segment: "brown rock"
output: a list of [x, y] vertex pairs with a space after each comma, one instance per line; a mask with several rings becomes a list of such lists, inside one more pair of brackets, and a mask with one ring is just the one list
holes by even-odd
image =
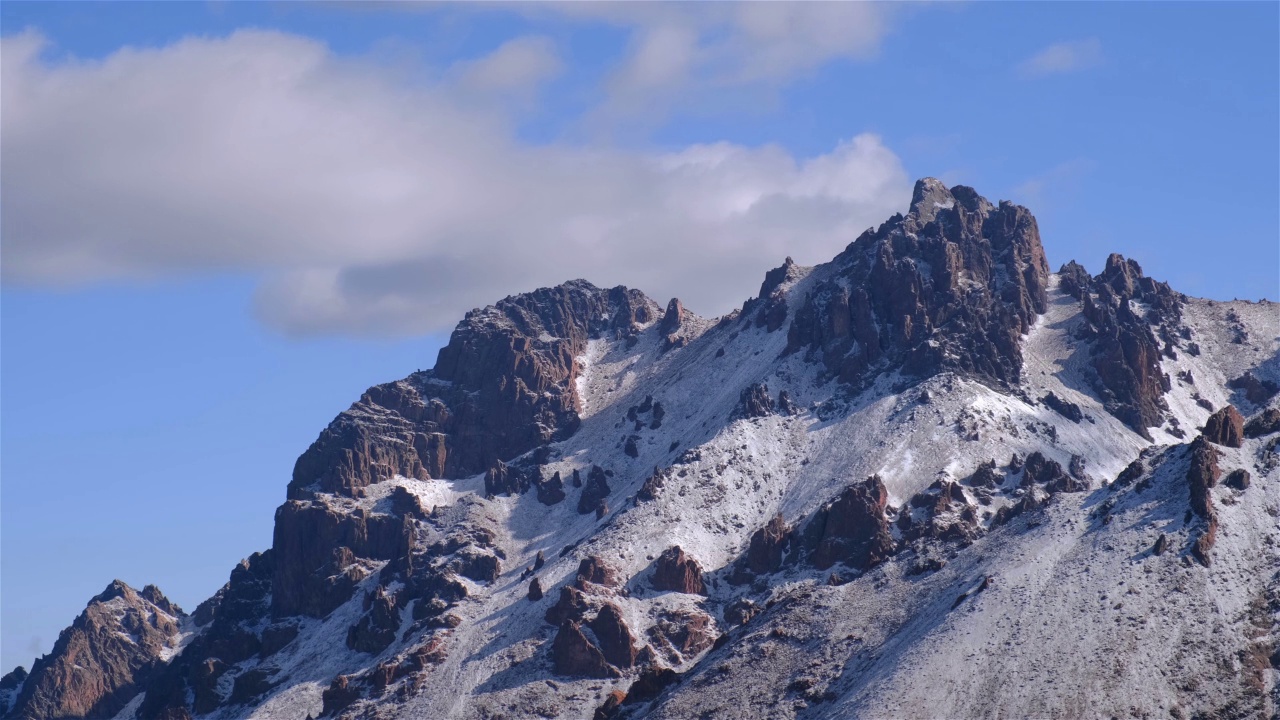
[[824, 570], [838, 561], [859, 569], [867, 569], [884, 561], [896, 551], [896, 545], [891, 536], [885, 510], [887, 503], [887, 491], [879, 476], [872, 476], [862, 483], [850, 486], [834, 501], [823, 507], [815, 516], [805, 534], [818, 540], [810, 558], [816, 567]]
[[1233, 405], [1227, 405], [1211, 416], [1206, 422], [1202, 435], [1209, 441], [1222, 446], [1236, 448], [1241, 447], [1244, 436], [1244, 422], [1243, 418]]
[[545, 618], [548, 623], [556, 626], [560, 626], [567, 621], [581, 621], [590, 607], [585, 595], [575, 587], [567, 585], [562, 587], [558, 600], [545, 614]]
[[1249, 472], [1243, 468], [1239, 468], [1228, 474], [1223, 484], [1238, 491], [1243, 491], [1247, 489], [1251, 483], [1251, 476]]
[[587, 582], [608, 588], [617, 588], [621, 586], [621, 579], [617, 570], [598, 556], [593, 555], [585, 558], [580, 562], [577, 577], [579, 587], [583, 587], [582, 583]]
[[1280, 390], [1280, 386], [1268, 380], [1260, 380], [1251, 372], [1247, 372], [1243, 375], [1229, 382], [1228, 387], [1243, 391], [1247, 400], [1257, 406], [1266, 405]]
[[595, 712], [593, 716], [593, 720], [608, 720], [616, 716], [627, 697], [627, 693], [616, 689], [610, 692], [605, 701]]
[[[111, 717], [142, 691], [164, 663], [162, 656], [166, 649], [176, 647], [179, 624], [186, 615], [151, 585], [140, 593], [117, 579], [90, 601], [84, 611], [60, 635], [51, 652], [37, 660], [24, 680], [8, 717], [31, 718], [68, 718]], [[12, 682], [16, 675], [11, 673], [5, 680]]]
[[680, 663], [699, 654], [713, 645], [718, 636], [713, 619], [704, 613], [693, 611], [677, 610], [663, 613], [648, 633], [656, 647], [664, 649], [671, 655], [670, 660], [675, 663]]
[[551, 649], [554, 672], [560, 675], [574, 677], [584, 677], [604, 679], [621, 677], [621, 673], [607, 662], [601, 650], [586, 637], [578, 623], [570, 620], [565, 622], [559, 627]]
[[540, 503], [547, 505], [553, 505], [557, 504], [565, 499], [566, 495], [564, 488], [564, 483], [559, 472], [556, 472], [548, 481], [537, 483], [537, 498]]
[[637, 652], [634, 646], [635, 639], [625, 621], [619, 608], [612, 603], [605, 603], [589, 625], [598, 642], [598, 646], [605, 659], [616, 668], [627, 669], [635, 665]]
[[396, 632], [400, 625], [400, 611], [397, 606], [395, 596], [386, 592], [386, 588], [380, 585], [365, 598], [365, 613], [356, 624], [350, 627], [346, 639], [346, 644], [351, 649], [376, 655], [386, 649], [396, 638]]
[[631, 705], [656, 699], [664, 690], [679, 681], [680, 675], [670, 668], [655, 666], [648, 666], [643, 669], [635, 681], [628, 690], [624, 704]]
[[702, 577], [702, 570], [698, 562], [686, 553], [678, 546], [673, 546], [662, 553], [654, 564], [653, 587], [658, 590], [694, 594], [703, 594], [705, 590]]
[[784, 521], [782, 515], [778, 514], [764, 527], [756, 531], [751, 537], [747, 554], [747, 566], [754, 574], [765, 574], [775, 572], [781, 568], [784, 553], [790, 542], [791, 529]]
[[737, 417], [753, 418], [770, 416], [774, 411], [774, 404], [766, 384], [762, 383], [754, 383], [746, 388], [741, 392], [738, 407], [736, 413]]
[[724, 614], [725, 622], [731, 626], [736, 626], [745, 625], [761, 611], [760, 607], [753, 601], [749, 599], [743, 598], [733, 602], [726, 607]]
[[1269, 408], [1248, 422], [1244, 429], [1245, 438], [1256, 438], [1280, 432], [1280, 409]]
[[1209, 519], [1216, 518], [1209, 489], [1216, 485], [1221, 473], [1218, 463], [1219, 452], [1201, 436], [1190, 445], [1190, 459], [1187, 476], [1190, 493], [1190, 504], [1193, 511], [1202, 518]]
[[1158, 556], [1162, 555], [1168, 550], [1169, 544], [1166, 534], [1161, 533], [1154, 544], [1152, 551], [1152, 553]]
[[335, 715], [348, 707], [361, 698], [362, 694], [353, 676], [345, 675], [339, 675], [322, 694], [323, 709], [321, 715], [326, 716]]
[[544, 596], [543, 588], [538, 578], [535, 578], [531, 580], [528, 590], [527, 597], [529, 601], [540, 601]]
[[387, 560], [408, 557], [411, 536], [411, 520], [393, 515], [373, 514], [360, 509], [349, 511], [332, 508], [322, 500], [308, 501], [289, 500], [276, 511], [273, 546], [275, 571], [272, 587], [273, 612], [279, 617], [300, 614], [321, 618], [350, 598], [364, 571], [349, 566], [354, 557]]
[[683, 306], [678, 298], [672, 298], [667, 305], [665, 313], [659, 325], [659, 333], [664, 336], [668, 336], [680, 330], [683, 322]]
[[485, 309], [472, 311], [454, 330], [447, 345], [440, 350], [434, 370], [416, 373], [403, 380], [370, 388], [352, 408], [339, 415], [299, 459], [288, 491], [291, 499], [305, 499], [308, 488], [318, 483], [320, 490], [353, 495], [363, 487], [399, 475], [413, 478], [470, 476], [488, 470], [496, 461], [514, 458], [534, 448], [568, 437], [580, 425], [576, 385], [577, 361], [590, 339], [608, 334], [631, 334], [657, 316], [658, 306], [640, 292], [623, 288], [601, 289], [581, 280], [504, 299]]
[[1034, 217], [1026, 209], [1005, 202], [996, 207], [963, 185], [948, 189], [933, 178], [918, 181], [910, 212], [863, 234], [834, 261], [839, 274], [816, 284], [800, 304], [789, 329], [786, 352], [801, 352], [822, 362], [830, 373], [841, 381], [860, 386], [879, 370], [882, 358], [912, 375], [922, 376], [949, 369], [966, 372], [998, 385], [1017, 384], [1022, 366], [1020, 338], [1047, 306], [1046, 287], [1049, 273]]

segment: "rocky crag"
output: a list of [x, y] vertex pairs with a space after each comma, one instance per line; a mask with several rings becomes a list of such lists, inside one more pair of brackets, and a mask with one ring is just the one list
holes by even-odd
[[601, 289], [581, 280], [516, 296], [466, 315], [431, 369], [369, 390], [300, 456], [276, 517], [273, 546], [235, 566], [225, 587], [187, 616], [151, 586], [139, 593], [115, 582], [64, 633], [51, 654], [0, 679], [5, 717], [233, 718], [406, 717], [721, 718], [1011, 716], [1266, 717], [1276, 712], [1280, 607], [1280, 313], [1273, 303], [1220, 303], [1183, 296], [1116, 254], [1093, 276], [1074, 261], [1051, 273], [1029, 210], [927, 178], [917, 183], [909, 211], [867, 231], [827, 264], [805, 268], [787, 259], [740, 310], [712, 321], [626, 288]]

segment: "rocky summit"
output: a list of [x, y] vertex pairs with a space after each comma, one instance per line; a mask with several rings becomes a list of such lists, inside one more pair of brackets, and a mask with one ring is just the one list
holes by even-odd
[[1188, 297], [1147, 276], [1136, 261], [1112, 254], [1095, 276], [1075, 261], [1052, 273], [1031, 211], [927, 178], [917, 183], [908, 212], [865, 232], [829, 262], [809, 268], [788, 260], [766, 274], [758, 295], [724, 318], [702, 319], [673, 298], [661, 303], [632, 288], [598, 288], [582, 279], [512, 297], [466, 315], [430, 369], [369, 389], [300, 455], [276, 513], [273, 545], [236, 565], [223, 588], [188, 615], [150, 586], [139, 592], [115, 581], [63, 632], [51, 654], [0, 679], [0, 712], [10, 718], [273, 718], [947, 718], [1000, 717], [1267, 718], [1280, 708], [1280, 312], [1273, 303], [1219, 302]]

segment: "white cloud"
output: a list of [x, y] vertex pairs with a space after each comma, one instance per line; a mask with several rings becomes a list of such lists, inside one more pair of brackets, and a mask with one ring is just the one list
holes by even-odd
[[911, 187], [898, 158], [873, 135], [859, 135], [816, 158], [798, 159], [780, 148], [710, 144], [660, 154], [559, 144], [523, 146], [503, 115], [460, 100], [480, 82], [519, 82], [509, 60], [535, 46], [506, 45], [491, 57], [439, 81], [409, 80], [374, 63], [338, 57], [314, 41], [275, 32], [243, 31], [225, 38], [190, 38], [156, 50], [123, 49], [100, 61], [43, 62], [41, 37], [27, 34], [0, 39], [3, 275], [6, 282], [45, 285], [217, 271], [245, 272], [261, 278], [258, 309], [267, 322], [290, 332], [403, 333], [445, 329], [468, 309], [513, 293], [582, 276], [600, 285], [631, 284], [662, 300], [677, 294], [700, 313], [722, 313], [755, 292], [764, 270], [788, 254], [803, 262], [826, 261], [865, 228], [906, 207]]
[[1101, 41], [1095, 37], [1082, 40], [1056, 43], [1051, 45], [1019, 64], [1019, 72], [1028, 77], [1034, 77], [1072, 72], [1087, 69], [1101, 64], [1103, 60]]
[[534, 36], [523, 36], [506, 42], [491, 54], [480, 59], [458, 63], [454, 68], [463, 84], [480, 92], [493, 93], [532, 93], [543, 83], [559, 75], [565, 68], [550, 38]]

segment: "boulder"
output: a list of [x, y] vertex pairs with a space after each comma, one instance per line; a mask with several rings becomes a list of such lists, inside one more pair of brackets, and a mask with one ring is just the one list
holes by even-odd
[[654, 588], [661, 591], [669, 591], [692, 594], [703, 594], [705, 590], [702, 575], [702, 568], [696, 560], [687, 554], [678, 546], [673, 546], [662, 553], [656, 561], [652, 583]]
[[576, 621], [566, 620], [559, 628], [552, 644], [551, 653], [554, 672], [562, 676], [607, 679], [621, 677], [621, 672], [607, 662], [601, 650], [583, 633], [580, 625]]
[[1243, 442], [1244, 434], [1244, 422], [1243, 418], [1233, 405], [1227, 405], [1208, 418], [1203, 430], [1203, 437], [1209, 441], [1225, 447], [1240, 448]]
[[755, 383], [742, 390], [736, 413], [738, 417], [750, 418], [765, 417], [774, 413], [774, 404], [766, 384], [762, 383]]
[[748, 569], [755, 574], [766, 574], [775, 572], [781, 568], [784, 554], [790, 542], [791, 529], [784, 520], [781, 514], [777, 514], [764, 527], [757, 530], [750, 538], [746, 559]]
[[1256, 438], [1280, 432], [1280, 409], [1268, 408], [1251, 420], [1244, 428], [1244, 435], [1248, 438]]
[[811, 562], [820, 569], [825, 569], [839, 561], [858, 569], [868, 569], [888, 559], [897, 549], [891, 534], [885, 512], [888, 494], [882, 480], [877, 476], [872, 476], [865, 481], [848, 487], [838, 498], [820, 509], [806, 530], [806, 535], [816, 540], [816, 546], [811, 554]]
[[635, 665], [637, 652], [634, 646], [635, 639], [624, 619], [621, 610], [612, 603], [605, 603], [588, 625], [594, 634], [601, 652], [605, 659], [613, 666], [620, 669], [629, 669]]
[[580, 494], [577, 510], [581, 514], [589, 514], [597, 511], [606, 500], [611, 491], [605, 471], [599, 465], [593, 465], [588, 475], [585, 485]]

